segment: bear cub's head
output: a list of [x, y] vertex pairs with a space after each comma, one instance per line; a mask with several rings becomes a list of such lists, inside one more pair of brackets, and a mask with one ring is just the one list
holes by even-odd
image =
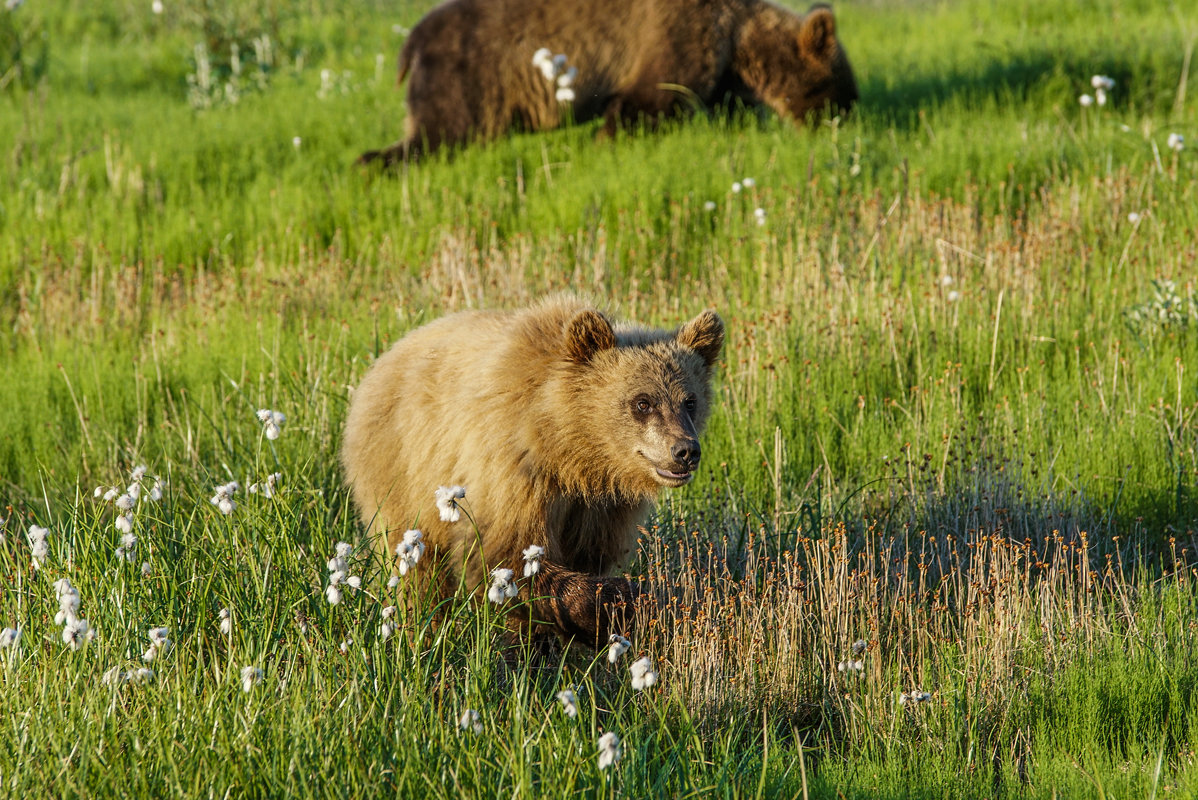
[[711, 379], [724, 342], [724, 325], [716, 312], [707, 310], [672, 332], [629, 326], [613, 326], [599, 311], [583, 310], [574, 315], [565, 329], [566, 354], [575, 371], [578, 392], [586, 397], [585, 412], [592, 417], [583, 423], [597, 433], [590, 438], [595, 469], [605, 473], [602, 482], [623, 492], [651, 496], [662, 487], [677, 487], [690, 483], [702, 457], [699, 439], [711, 408]]

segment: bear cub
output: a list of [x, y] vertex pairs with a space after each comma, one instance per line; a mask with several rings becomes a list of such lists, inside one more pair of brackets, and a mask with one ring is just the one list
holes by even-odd
[[[627, 634], [637, 587], [626, 579], [608, 576], [630, 556], [638, 530], [660, 490], [690, 483], [701, 460], [700, 436], [711, 409], [713, 373], [724, 342], [724, 325], [715, 311], [705, 311], [673, 332], [612, 321], [605, 314], [573, 297], [558, 296], [523, 310], [508, 312], [466, 311], [442, 318], [409, 333], [373, 363], [352, 396], [341, 455], [345, 476], [362, 522], [392, 559], [408, 528], [422, 530], [428, 552], [404, 579], [435, 597], [450, 597], [461, 584], [476, 595], [486, 589], [497, 569], [512, 569], [524, 618], [508, 621], [533, 633], [551, 631], [592, 644], [603, 644], [611, 633]], [[461, 509], [439, 514], [436, 492], [447, 485], [465, 487]], [[534, 544], [543, 549], [538, 572], [524, 578], [525, 550]]]

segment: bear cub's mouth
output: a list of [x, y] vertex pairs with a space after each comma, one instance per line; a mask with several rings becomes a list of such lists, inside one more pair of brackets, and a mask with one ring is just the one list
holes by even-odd
[[659, 467], [655, 467], [658, 476], [666, 483], [673, 486], [680, 486], [690, 482], [694, 476], [694, 472], [690, 470], [679, 472], [670, 471]]

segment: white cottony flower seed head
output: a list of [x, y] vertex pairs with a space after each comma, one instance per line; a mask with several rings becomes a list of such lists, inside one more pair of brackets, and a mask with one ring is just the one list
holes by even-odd
[[130, 478], [132, 482], [137, 483], [141, 481], [144, 478], [148, 471], [147, 465], [142, 464], [135, 467], [130, 474]]
[[148, 630], [148, 636], [152, 643], [159, 647], [164, 649], [169, 648], [171, 643], [169, 637], [170, 632], [168, 627], [156, 627]]
[[571, 88], [575, 82], [578, 74], [578, 69], [572, 66], [557, 76], [556, 83], [559, 88]]
[[1167, 141], [1167, 147], [1175, 152], [1181, 152], [1184, 148], [1185, 141], [1183, 135], [1175, 132], [1169, 134]]
[[72, 651], [78, 651], [95, 638], [95, 630], [91, 627], [86, 619], [73, 618], [68, 619], [62, 633], [62, 637], [64, 644], [68, 645]]
[[281, 425], [286, 421], [286, 417], [280, 412], [268, 409], [259, 409], [256, 413], [259, 420], [263, 423], [273, 423], [277, 425]]
[[488, 590], [487, 596], [489, 601], [495, 604], [502, 604], [508, 599], [516, 597], [518, 593], [518, 588], [513, 581], [514, 577], [513, 570], [505, 568], [498, 568], [491, 571], [493, 583]]
[[348, 563], [343, 557], [335, 556], [326, 561], [326, 566], [330, 573], [342, 573], [343, 575], [348, 572]]
[[150, 562], [144, 561], [141, 567], [141, 573], [142, 577], [147, 578], [151, 576], [152, 572], [152, 568]]
[[1110, 91], [1115, 85], [1114, 79], [1104, 75], [1094, 75], [1091, 79], [1091, 86], [1095, 89], [1101, 91]]
[[1094, 103], [1094, 99], [1091, 95], [1087, 94], [1083, 94], [1078, 97], [1079, 104], [1083, 107], [1091, 107]]
[[151, 6], [151, 10], [153, 14], [157, 15], [161, 15], [164, 11], [164, 6], [162, 0], [152, 0]]
[[39, 568], [44, 561], [49, 555], [49, 548], [47, 540], [49, 533], [49, 529], [32, 524], [27, 531], [27, 538], [29, 542], [32, 557], [35, 568]]
[[622, 755], [622, 746], [618, 735], [613, 732], [606, 732], [598, 740], [599, 753], [598, 758], [598, 765], [600, 769], [605, 769], [617, 765]]
[[[114, 521], [115, 528], [123, 534], [130, 535], [133, 527], [133, 521], [132, 512], [117, 515]], [[133, 548], [125, 547], [124, 550], [128, 551]], [[130, 558], [131, 561], [131, 553]]]
[[930, 701], [933, 697], [930, 693], [919, 690], [901, 693], [899, 700], [900, 705], [911, 705]]
[[639, 659], [631, 664], [630, 671], [632, 676], [631, 680], [632, 688], [638, 691], [647, 689], [656, 684], [658, 679], [658, 674], [653, 668], [653, 662], [647, 656]]
[[557, 54], [553, 56], [552, 62], [555, 72], [555, 76], [563, 73], [567, 69], [568, 63], [568, 57], [564, 54]]
[[743, 187], [740, 181], [734, 181], [731, 187], [731, 191], [735, 194], [740, 193]]
[[566, 689], [556, 693], [556, 699], [562, 704], [564, 713], [571, 719], [576, 718], [578, 714], [577, 697], [574, 691], [570, 689]]
[[1127, 218], [1130, 223], [1135, 224], [1139, 223], [1141, 220], [1141, 214], [1133, 211], [1128, 213]]
[[543, 63], [552, 61], [552, 51], [548, 48], [542, 47], [534, 52], [531, 62], [533, 66], [540, 68]]
[[616, 664], [619, 659], [631, 646], [631, 642], [626, 638], [617, 634], [612, 634], [609, 639], [609, 646], [607, 656], [610, 664]]
[[393, 574], [389, 579], [387, 585], [388, 589], [394, 589], [398, 587], [400, 583], [400, 576]]
[[756, 183], [754, 178], [750, 177], [745, 177], [741, 182], [744, 188], [751, 188], [755, 187]]
[[232, 615], [230, 609], [226, 607], [220, 609], [219, 614], [220, 621], [219, 626], [220, 631], [223, 635], [228, 636], [231, 634], [232, 626]]
[[132, 509], [135, 505], [136, 498], [130, 493], [126, 493], [117, 498], [114, 504], [118, 509], [125, 511]]
[[854, 642], [851, 647], [853, 654], [862, 654], [867, 648], [868, 644], [865, 640], [861, 639]]
[[379, 631], [379, 637], [384, 642], [390, 638], [394, 631], [394, 626], [388, 622], [384, 622], [380, 624]]
[[348, 578], [346, 571], [342, 570], [338, 570], [330, 573], [329, 578], [329, 585], [334, 586], [339, 586]]
[[388, 619], [394, 616], [397, 612], [397, 607], [393, 605], [389, 605], [384, 607], [381, 611], [381, 615], [383, 619]]
[[155, 674], [152, 669], [142, 667], [133, 672], [131, 680], [139, 684], [147, 684], [153, 681], [155, 677]]
[[530, 577], [538, 573], [540, 569], [540, 561], [545, 552], [545, 548], [539, 545], [530, 545], [530, 546], [523, 551], [523, 557], [525, 562], [524, 573], [524, 577]]
[[59, 617], [56, 617], [56, 624], [63, 624], [63, 621], [72, 617], [76, 616], [80, 605], [80, 597], [78, 593], [73, 587], [69, 590], [62, 593], [58, 596], [59, 608]]
[[250, 486], [248, 491], [252, 493], [260, 493], [268, 499], [273, 499], [276, 494], [276, 487], [278, 482], [282, 477], [282, 473], [275, 472], [267, 476], [266, 480], [260, 483], [255, 483]]
[[231, 496], [239, 489], [239, 485], [236, 481], [216, 487], [214, 494], [210, 499], [210, 503], [218, 507], [222, 514], [227, 516], [232, 514], [235, 509], [236, 505]]
[[406, 575], [408, 571], [416, 566], [425, 551], [422, 531], [415, 529], [405, 531], [402, 541], [396, 547], [397, 565], [400, 575]]
[[1095, 100], [1097, 105], [1101, 107], [1106, 105], [1107, 101], [1107, 96], [1106, 92], [1102, 89], [1098, 89], [1095, 93]]
[[481, 734], [483, 730], [483, 726], [479, 712], [472, 709], [466, 708], [458, 719], [458, 727], [462, 730], [471, 731], [476, 734]]
[[708, 212], [713, 212], [717, 209], [717, 205], [715, 201], [708, 200], [704, 204], [704, 209]]
[[360, 576], [348, 576], [345, 580], [345, 584], [356, 590], [361, 588], [361, 580]]
[[60, 578], [52, 584], [57, 599], [61, 600], [64, 595], [71, 594], [77, 594], [77, 592], [67, 578]]
[[455, 485], [450, 487], [441, 486], [435, 491], [436, 504], [442, 521], [454, 523], [460, 520], [460, 510], [457, 501], [465, 497], [466, 490], [464, 486]]
[[0, 632], [0, 650], [9, 649], [17, 649], [22, 635], [22, 629], [5, 627]]
[[106, 686], [114, 687], [119, 685], [128, 681], [130, 676], [119, 667], [113, 667], [104, 672], [101, 678], [101, 683]]
[[353, 550], [353, 546], [349, 543], [340, 540], [335, 546], [335, 557], [341, 559], [349, 558], [352, 554]]
[[348, 652], [353, 643], [352, 638], [348, 638], [340, 642], [339, 649], [342, 654], [348, 654]]
[[576, 100], [576, 95], [573, 89], [569, 87], [560, 87], [555, 92], [555, 98], [557, 102], [565, 104], [572, 103]]
[[163, 493], [161, 480], [156, 478], [154, 483], [148, 495], [149, 500], [156, 502], [161, 500]]
[[115, 487], [107, 489], [102, 498], [107, 502], [113, 501], [119, 497], [121, 493], [119, 489]]
[[263, 682], [264, 676], [263, 670], [254, 666], [245, 666], [240, 670], [240, 675], [243, 692], [249, 693], [254, 687], [259, 685]]
[[326, 590], [326, 597], [329, 604], [334, 605], [340, 604], [342, 600], [342, 594], [337, 585], [330, 583]]

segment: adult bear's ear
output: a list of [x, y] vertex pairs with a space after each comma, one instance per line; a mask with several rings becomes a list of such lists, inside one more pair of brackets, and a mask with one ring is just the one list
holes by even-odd
[[568, 358], [577, 363], [588, 363], [598, 352], [614, 347], [616, 343], [613, 329], [609, 321], [599, 312], [592, 310], [585, 310], [576, 314], [567, 325], [565, 336], [565, 347]]
[[714, 310], [706, 310], [680, 328], [675, 337], [677, 342], [698, 352], [709, 368], [719, 359], [724, 339], [724, 325], [719, 315]]
[[812, 6], [802, 20], [798, 38], [800, 53], [804, 56], [820, 62], [826, 62], [834, 55], [838, 46], [836, 36], [836, 24], [834, 15], [830, 7], [824, 4], [817, 4]]

